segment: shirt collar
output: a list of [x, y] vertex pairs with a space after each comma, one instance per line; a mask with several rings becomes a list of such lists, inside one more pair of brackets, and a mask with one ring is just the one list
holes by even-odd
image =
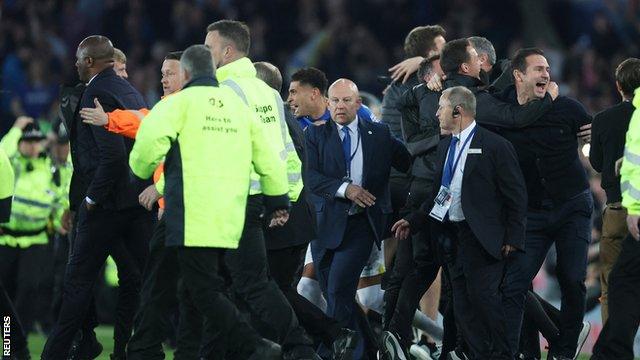
[[461, 133], [457, 135], [452, 135], [455, 137], [457, 137], [460, 141], [462, 143], [466, 140], [476, 126], [476, 121], [474, 120], [468, 127], [464, 129]]
[[[350, 130], [352, 134], [356, 134], [358, 130], [358, 118], [356, 115], [356, 119], [347, 125], [346, 125]], [[338, 128], [338, 131], [342, 131], [342, 129], [344, 126], [337, 123], [336, 124]]]
[[99, 73], [95, 74], [87, 83], [87, 87], [97, 76], [101, 73]]

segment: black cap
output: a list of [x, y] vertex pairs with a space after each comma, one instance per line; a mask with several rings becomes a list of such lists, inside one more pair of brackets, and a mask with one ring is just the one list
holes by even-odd
[[43, 140], [46, 138], [42, 132], [40, 130], [37, 124], [33, 123], [29, 123], [31, 124], [27, 124], [23, 130], [22, 135], [20, 139], [20, 141], [38, 141]]

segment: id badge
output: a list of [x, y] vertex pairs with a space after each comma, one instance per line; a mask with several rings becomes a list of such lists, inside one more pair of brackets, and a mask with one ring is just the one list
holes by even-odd
[[435, 199], [433, 207], [429, 215], [433, 218], [441, 222], [443, 221], [451, 205], [452, 199], [451, 193], [448, 187], [441, 186], [439, 191]]

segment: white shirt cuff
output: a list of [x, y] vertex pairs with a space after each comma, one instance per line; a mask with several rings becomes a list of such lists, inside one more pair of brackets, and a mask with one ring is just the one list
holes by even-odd
[[342, 198], [346, 198], [346, 195], [345, 195], [347, 187], [349, 184], [349, 182], [344, 182], [339, 188], [336, 193], [335, 196], [336, 197]]
[[93, 205], [96, 204], [95, 201], [94, 201], [87, 196], [86, 198], [85, 196], [85, 201], [89, 204]]

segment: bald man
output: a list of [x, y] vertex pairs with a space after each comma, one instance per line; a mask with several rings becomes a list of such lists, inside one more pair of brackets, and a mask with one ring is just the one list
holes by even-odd
[[[403, 144], [392, 136], [386, 125], [364, 121], [356, 115], [362, 102], [356, 84], [347, 79], [338, 79], [329, 88], [329, 109], [332, 120], [320, 126], [309, 127], [305, 133], [306, 166], [305, 183], [310, 192], [310, 200], [314, 205], [317, 218], [317, 239], [312, 241], [311, 246], [317, 276], [327, 301], [327, 314], [351, 329], [360, 331], [355, 319], [355, 297], [359, 278], [374, 245], [378, 247], [387, 227], [391, 210], [388, 185], [391, 166], [402, 172], [408, 171], [411, 164], [411, 157]], [[363, 357], [363, 344], [361, 340], [354, 351], [354, 360]]]
[[[63, 297], [58, 319], [43, 350], [42, 359], [67, 359], [73, 339], [82, 326], [82, 339], [92, 338], [94, 324], [90, 320], [90, 307], [94, 283], [110, 251], [116, 247], [125, 247], [131, 256], [130, 272], [119, 275], [132, 277], [140, 275], [148, 250], [148, 243], [156, 216], [138, 204], [138, 195], [151, 183], [132, 177], [128, 167], [128, 156], [133, 146], [133, 140], [107, 131], [104, 127], [85, 124], [77, 115], [69, 124], [72, 160], [74, 168], [70, 192], [70, 208], [77, 213], [77, 229], [65, 275]], [[87, 84], [80, 101], [80, 108], [94, 107], [94, 99], [98, 100], [107, 113], [117, 109], [139, 109], [148, 107], [139, 92], [114, 72], [114, 48], [109, 39], [103, 36], [94, 35], [86, 38], [78, 45], [76, 65], [80, 81]], [[126, 310], [119, 312], [114, 332], [114, 352], [112, 359], [124, 358], [124, 351], [130, 335], [133, 318], [137, 305], [139, 283], [137, 287], [128, 287], [129, 292], [120, 296], [126, 301]], [[76, 350], [75, 356], [93, 359], [101, 352], [101, 345]]]

